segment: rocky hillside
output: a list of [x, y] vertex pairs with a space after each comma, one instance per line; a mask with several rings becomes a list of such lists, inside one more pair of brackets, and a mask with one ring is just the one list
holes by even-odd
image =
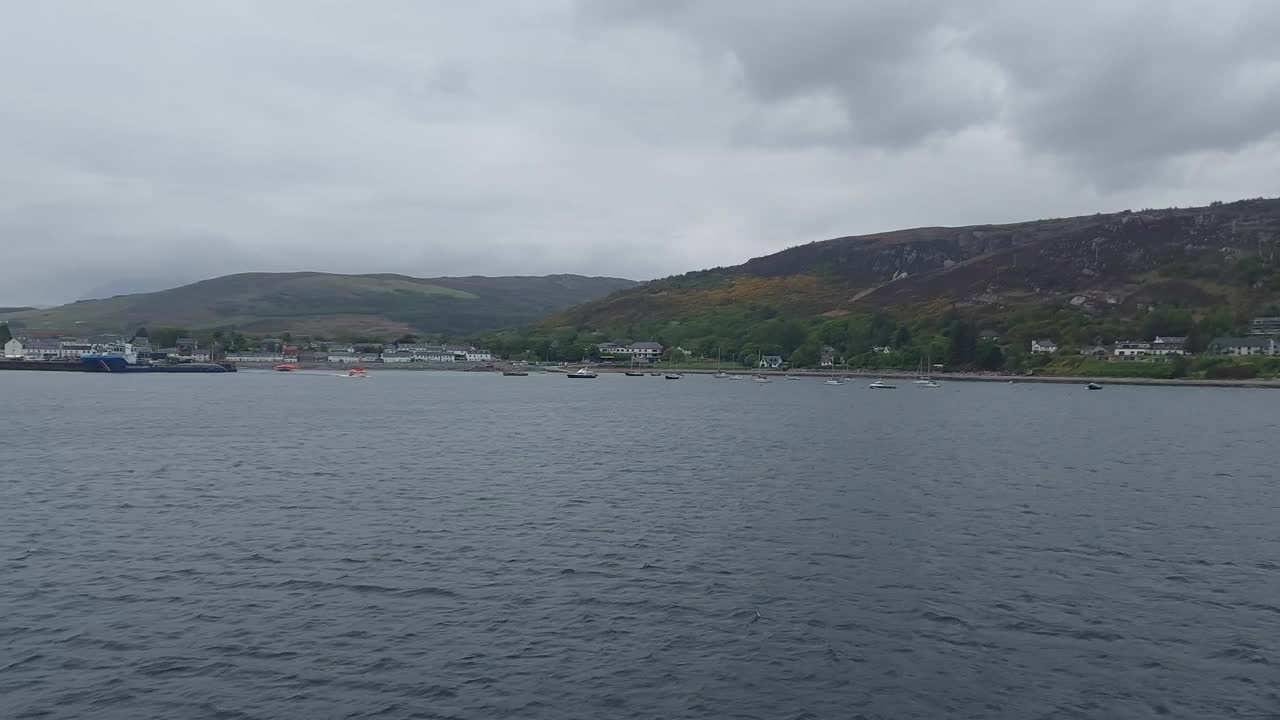
[[390, 337], [405, 333], [465, 334], [526, 323], [550, 313], [636, 285], [634, 281], [612, 278], [559, 275], [539, 277], [454, 277], [422, 279], [398, 275], [349, 275], [301, 272], [297, 273], [248, 273], [221, 277], [163, 291], [78, 302], [45, 310], [17, 309], [0, 315], [0, 319], [36, 333], [130, 332], [139, 326], [234, 330], [258, 334], [288, 332], [323, 336], [374, 335]]
[[1189, 309], [1236, 308], [1242, 312], [1280, 300], [1280, 199], [1255, 199], [1187, 209], [1146, 210], [1009, 224], [946, 228], [922, 228], [816, 242], [752, 260], [740, 266], [701, 271], [653, 282], [572, 309], [551, 319], [546, 325], [613, 329], [654, 327], [726, 308], [759, 305], [795, 318], [834, 317], [883, 311], [905, 317], [930, 317], [955, 309], [998, 329], [1016, 314], [1061, 308], [1096, 318], [1132, 318], [1155, 307], [1172, 306]]

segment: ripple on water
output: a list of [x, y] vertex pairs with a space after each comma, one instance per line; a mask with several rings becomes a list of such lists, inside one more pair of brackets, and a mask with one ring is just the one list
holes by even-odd
[[[367, 384], [249, 373], [227, 378], [43, 378], [31, 373], [0, 373], [0, 398], [24, 411], [6, 418], [0, 492], [0, 718], [128, 718], [794, 718], [1269, 717], [1280, 696], [1273, 660], [1280, 656], [1280, 550], [1271, 477], [1275, 401], [1265, 393], [1128, 388], [1084, 395], [1064, 386], [951, 384], [931, 393], [833, 393], [819, 382], [746, 385], [695, 378], [668, 384], [609, 377], [583, 387], [534, 376], [516, 384], [485, 375], [384, 372]], [[82, 432], [82, 407], [143, 408], [115, 416], [111, 436]]]

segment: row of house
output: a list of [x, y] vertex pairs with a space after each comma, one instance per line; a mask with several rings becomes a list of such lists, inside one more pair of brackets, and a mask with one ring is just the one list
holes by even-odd
[[[1187, 338], [1176, 336], [1157, 336], [1153, 341], [1137, 340], [1118, 341], [1112, 346], [1092, 345], [1080, 349], [1080, 354], [1102, 359], [1115, 360], [1167, 360], [1171, 356], [1188, 354], [1186, 347]], [[1280, 337], [1251, 335], [1246, 337], [1218, 337], [1209, 342], [1206, 348], [1206, 354], [1246, 356], [1253, 355], [1280, 356]], [[1032, 340], [1031, 349], [1032, 354], [1054, 353], [1059, 350], [1058, 345], [1049, 339]]]
[[642, 342], [634, 342], [625, 346], [614, 343], [604, 343], [597, 345], [597, 352], [603, 358], [622, 358], [633, 359], [643, 362], [651, 362], [662, 359], [665, 349], [661, 343], [644, 341]]
[[171, 348], [154, 349], [146, 338], [134, 338], [130, 340], [112, 336], [100, 336], [93, 338], [37, 338], [13, 337], [3, 345], [3, 358], [11, 360], [54, 361], [63, 360], [75, 360], [89, 354], [111, 353], [151, 358], [173, 357], [195, 361], [209, 361], [210, 350], [200, 350], [193, 342]]
[[226, 359], [234, 362], [255, 363], [322, 362], [340, 364], [359, 364], [376, 363], [399, 364], [419, 362], [424, 363], [451, 363], [460, 362], [485, 363], [493, 361], [491, 351], [468, 346], [444, 345], [394, 344], [383, 347], [373, 346], [360, 347], [341, 343], [322, 343], [320, 347], [301, 348], [294, 346], [270, 344], [264, 341], [262, 349], [257, 351], [227, 353]]

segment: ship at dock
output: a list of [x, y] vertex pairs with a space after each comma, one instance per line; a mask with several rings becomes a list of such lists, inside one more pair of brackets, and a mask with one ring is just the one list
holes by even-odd
[[218, 373], [235, 372], [235, 366], [227, 363], [197, 362], [158, 363], [146, 362], [138, 362], [136, 356], [124, 353], [101, 353], [85, 355], [80, 358], [81, 371], [88, 372], [125, 373]]

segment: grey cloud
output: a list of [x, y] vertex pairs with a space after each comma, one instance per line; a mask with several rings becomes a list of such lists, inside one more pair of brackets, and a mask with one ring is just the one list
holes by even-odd
[[577, 272], [646, 278], [743, 260], [804, 241], [906, 226], [1000, 221], [1263, 194], [1276, 182], [1277, 10], [1269, 3], [1067, 3], [817, 0], [783, 3], [707, 0], [452, 3], [382, 2], [92, 0], [70, 7], [57, 3], [0, 3], [0, 259], [11, 272], [0, 286], [0, 305], [70, 300], [122, 278], [174, 284], [225, 272], [304, 269], [425, 275]]
[[1002, 127], [1032, 150], [1055, 153], [1102, 185], [1136, 183], [1172, 157], [1207, 151], [1234, 151], [1274, 135], [1276, 111], [1280, 109], [1280, 45], [1274, 42], [1280, 19], [1280, 5], [1266, 1], [1164, 3], [1152, 1], [1059, 3], [992, 2], [985, 5], [924, 0], [895, 3], [806, 0], [790, 3], [741, 3], [730, 0], [693, 0], [655, 4], [637, 0], [580, 3], [585, 18], [608, 28], [648, 22], [687, 35], [706, 47], [730, 54], [740, 65], [745, 84], [760, 100], [776, 103], [809, 93], [829, 93], [838, 98], [848, 115], [844, 138], [865, 146], [898, 149], [977, 128]]

